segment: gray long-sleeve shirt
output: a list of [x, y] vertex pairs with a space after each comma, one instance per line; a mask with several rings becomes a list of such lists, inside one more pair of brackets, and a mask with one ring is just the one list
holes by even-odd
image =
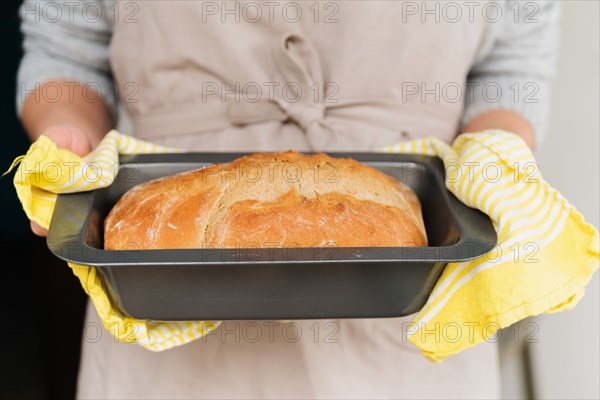
[[[515, 111], [524, 117], [533, 127], [539, 140], [543, 137], [549, 106], [550, 79], [553, 75], [558, 41], [559, 3], [554, 1], [495, 1], [495, 6], [486, 8], [487, 25], [483, 43], [468, 76], [463, 124], [486, 112], [501, 109]], [[67, 79], [87, 84], [95, 88], [114, 111], [117, 103], [109, 60], [109, 46], [117, 7], [112, 0], [55, 1], [45, 0], [26, 0], [21, 8], [25, 55], [22, 60], [18, 76], [17, 107], [20, 112], [26, 97], [38, 84], [55, 79]]]

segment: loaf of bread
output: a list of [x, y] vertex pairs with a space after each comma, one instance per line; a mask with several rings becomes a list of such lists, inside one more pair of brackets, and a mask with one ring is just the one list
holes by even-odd
[[208, 167], [142, 183], [128, 191], [115, 205], [105, 220], [104, 237], [106, 249], [119, 249], [125, 244], [138, 249], [218, 248], [316, 247], [321, 246], [354, 247], [411, 247], [428, 245], [418, 197], [408, 186], [378, 170], [351, 159], [333, 158], [325, 154], [305, 155], [289, 151], [278, 153], [259, 153], [242, 157], [226, 164], [215, 164]]

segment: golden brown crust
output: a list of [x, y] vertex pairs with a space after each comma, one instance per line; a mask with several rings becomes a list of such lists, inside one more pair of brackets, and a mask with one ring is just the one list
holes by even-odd
[[323, 154], [305, 155], [289, 151], [281, 153], [259, 153], [243, 157], [226, 164], [221, 164], [144, 183], [127, 192], [114, 207], [105, 221], [105, 249], [118, 249], [126, 245], [130, 248], [149, 249], [219, 247], [307, 247], [331, 245], [343, 247], [425, 246], [427, 241], [418, 198], [409, 187], [379, 171], [351, 159], [336, 159]]

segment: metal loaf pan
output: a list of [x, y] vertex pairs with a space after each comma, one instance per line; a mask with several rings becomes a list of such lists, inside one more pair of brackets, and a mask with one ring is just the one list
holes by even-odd
[[295, 319], [397, 317], [415, 313], [423, 306], [447, 263], [468, 260], [483, 255], [496, 244], [496, 233], [490, 220], [486, 215], [461, 203], [444, 187], [445, 167], [439, 158], [419, 155], [360, 153], [332, 153], [332, 157], [349, 157], [378, 169], [408, 184], [417, 194], [421, 202], [430, 247], [364, 248], [308, 248], [232, 249], [136, 250], [134, 244], [124, 244], [122, 251], [103, 251], [103, 221], [112, 207], [126, 191], [141, 182], [217, 163], [225, 163], [244, 155], [240, 153], [187, 153], [182, 154], [122, 156], [119, 172], [114, 183], [107, 188], [81, 193], [59, 195], [49, 230], [48, 246], [55, 255], [68, 262], [96, 267], [115, 307], [123, 314], [138, 319], [161, 320]]

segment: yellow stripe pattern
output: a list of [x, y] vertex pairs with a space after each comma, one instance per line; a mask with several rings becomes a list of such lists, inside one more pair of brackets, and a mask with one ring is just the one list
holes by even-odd
[[379, 150], [388, 153], [410, 153], [419, 148], [420, 153], [439, 156], [446, 165], [446, 187], [462, 202], [489, 215], [498, 233], [498, 244], [490, 253], [468, 262], [452, 263], [447, 266], [424, 307], [406, 333], [410, 339], [430, 360], [438, 362], [451, 355], [482, 342], [497, 340], [496, 331], [530, 316], [566, 310], [574, 307], [583, 294], [585, 286], [599, 265], [598, 231], [584, 220], [580, 213], [543, 180], [533, 156], [521, 137], [507, 132], [490, 130], [480, 133], [460, 135], [451, 146], [433, 137], [387, 147]]
[[[477, 259], [448, 265], [425, 305], [408, 331], [409, 339], [432, 361], [440, 361], [452, 354], [492, 338], [496, 331], [529, 316], [571, 309], [582, 296], [585, 287], [599, 263], [599, 233], [555, 190], [544, 181], [533, 156], [524, 142], [516, 135], [502, 131], [486, 131], [481, 133], [460, 135], [451, 146], [437, 139], [429, 138], [397, 144], [378, 150], [389, 153], [414, 153], [439, 156], [446, 166], [446, 187], [462, 202], [489, 215], [498, 233], [498, 244], [491, 252]], [[18, 196], [28, 217], [47, 229], [58, 193], [67, 193], [97, 189], [111, 184], [118, 170], [118, 154], [177, 152], [177, 150], [158, 146], [111, 130], [93, 153], [81, 158], [66, 150], [57, 148], [51, 140], [43, 136], [33, 143], [27, 154], [15, 160], [11, 169], [19, 165], [14, 180]], [[95, 268], [69, 264], [93, 302], [106, 329], [119, 341], [138, 344], [152, 351], [162, 351], [193, 341], [217, 329], [219, 321], [169, 322], [135, 320], [122, 316], [113, 307]]]
[[[106, 187], [113, 182], [119, 167], [119, 154], [166, 153], [180, 152], [180, 150], [160, 146], [125, 135], [114, 130], [108, 133], [96, 149], [85, 157], [79, 157], [67, 150], [59, 148], [49, 138], [42, 136], [32, 145], [26, 155], [17, 158], [9, 170], [18, 166], [14, 179], [15, 188], [28, 218], [48, 229], [58, 193], [69, 193], [85, 191]], [[161, 322], [137, 320], [120, 315], [112, 306], [109, 298], [95, 267], [84, 266], [68, 263], [74, 273], [79, 279], [84, 289], [91, 299], [107, 331], [117, 340], [127, 343], [136, 343], [152, 351], [160, 351], [172, 348], [200, 338], [216, 329], [221, 322], [204, 321], [198, 322]]]

